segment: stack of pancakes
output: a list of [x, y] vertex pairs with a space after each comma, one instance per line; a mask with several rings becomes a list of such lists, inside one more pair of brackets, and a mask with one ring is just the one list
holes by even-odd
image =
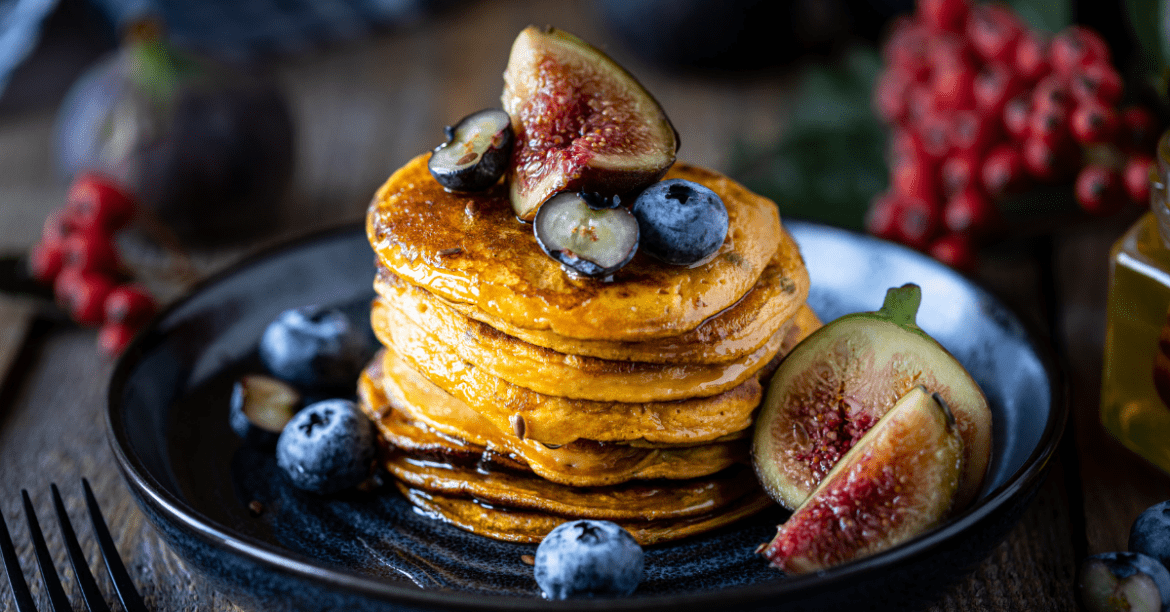
[[364, 371], [359, 388], [363, 408], [378, 425], [384, 448], [384, 464], [405, 496], [420, 509], [472, 532], [507, 541], [536, 542], [559, 523], [575, 518], [608, 519], [623, 525], [643, 544], [678, 539], [723, 525], [770, 505], [757, 485], [749, 461], [750, 427], [767, 379], [784, 353], [821, 324], [807, 307], [808, 276], [795, 243], [781, 227], [775, 205], [714, 172], [677, 162], [666, 177], [692, 180], [713, 189], [727, 205], [730, 221], [728, 236], [715, 256], [699, 266], [670, 266], [639, 252], [631, 263], [606, 280], [571, 274], [539, 249], [530, 226], [514, 217], [504, 184], [479, 193], [450, 193], [432, 180], [423, 154], [395, 173], [377, 193], [368, 214], [367, 231], [379, 263], [371, 325], [385, 347]]

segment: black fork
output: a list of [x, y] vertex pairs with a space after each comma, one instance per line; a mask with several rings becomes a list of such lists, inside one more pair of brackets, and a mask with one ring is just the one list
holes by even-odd
[[[82, 479], [86, 503], [97, 542], [106, 567], [122, 605], [127, 612], [145, 612], [146, 608], [132, 583], [119, 555], [88, 482]], [[85, 603], [90, 612], [108, 612], [109, 608], [104, 601], [88, 566], [56, 485], [52, 483], [51, 490], [55, 509], [68, 556]], [[73, 608], [67, 598], [56, 571], [27, 491], [22, 490], [23, 506], [42, 579], [54, 612], [71, 612]], [[18, 612], [38, 612], [21, 570], [9, 532], [1, 514], [0, 516], [0, 551]]]

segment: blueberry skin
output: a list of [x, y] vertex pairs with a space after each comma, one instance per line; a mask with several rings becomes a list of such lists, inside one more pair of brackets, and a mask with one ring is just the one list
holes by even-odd
[[[1144, 554], [1132, 552], [1106, 552], [1088, 557], [1083, 564], [1079, 584], [1082, 605], [1088, 610], [1114, 610], [1108, 594], [1109, 589], [1098, 589], [1099, 585], [1087, 584], [1086, 569], [1094, 564], [1100, 564], [1122, 585], [1128, 582], [1130, 587], [1139, 588], [1131, 580], [1139, 574], [1144, 574], [1157, 589], [1160, 602], [1150, 601], [1143, 596], [1144, 602], [1133, 601], [1133, 612], [1137, 612], [1154, 607], [1164, 612], [1170, 609], [1170, 571], [1155, 559]], [[1105, 595], [1105, 601], [1094, 601], [1093, 593], [1096, 589], [1097, 596]], [[1135, 595], [1132, 590], [1127, 596]], [[1145, 587], [1140, 587], [1145, 593]]]
[[300, 489], [322, 494], [331, 494], [355, 486], [367, 477], [375, 454], [375, 442], [372, 424], [353, 401], [339, 399], [332, 399], [315, 403], [301, 410], [286, 425], [277, 441], [276, 448], [277, 463], [295, 487]]
[[670, 179], [653, 184], [640, 193], [633, 204], [632, 211], [639, 223], [641, 235], [640, 246], [653, 256], [667, 263], [679, 265], [689, 265], [702, 262], [714, 254], [722, 244], [728, 231], [729, 221], [726, 206], [718, 195], [703, 185], [682, 179]]
[[361, 370], [374, 352], [369, 337], [339, 309], [316, 306], [306, 306], [283, 311], [266, 329], [260, 341], [259, 352], [262, 361], [273, 375], [305, 389], [353, 389]]
[[625, 529], [610, 521], [579, 520], [563, 523], [550, 532], [539, 545], [535, 557], [535, 579], [547, 600], [562, 600], [572, 598], [617, 597], [630, 595], [642, 580], [644, 571], [644, 557], [642, 549]]
[[1170, 499], [1154, 505], [1148, 508], [1136, 519], [1131, 528], [1128, 547], [1130, 551], [1144, 554], [1159, 560], [1165, 567], [1170, 568]]

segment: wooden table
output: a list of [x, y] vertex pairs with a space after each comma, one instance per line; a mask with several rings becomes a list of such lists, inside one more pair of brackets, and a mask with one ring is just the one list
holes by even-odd
[[[529, 23], [558, 25], [606, 47], [656, 94], [683, 135], [682, 158], [726, 170], [731, 143], [739, 139], [767, 142], [779, 135], [791, 96], [791, 75], [708, 78], [664, 73], [637, 61], [611, 40], [585, 4], [508, 0], [470, 4], [417, 27], [277, 61], [270, 65], [289, 93], [299, 133], [296, 183], [270, 240], [361, 218], [372, 192], [396, 166], [439, 142], [442, 126], [472, 111], [497, 104], [503, 68], [512, 36]], [[1170, 497], [1170, 478], [1122, 448], [1102, 431], [1096, 416], [1103, 335], [1107, 248], [1134, 216], [1072, 226], [1005, 241], [990, 248], [976, 277], [1038, 328], [1049, 331], [1065, 362], [1073, 417], [1049, 477], [1020, 523], [990, 557], [936, 602], [934, 610], [1066, 610], [1075, 608], [1074, 581], [1078, 561], [1087, 554], [1125, 548], [1129, 525], [1144, 507]], [[47, 485], [61, 485], [76, 523], [82, 517], [79, 478], [86, 475], [94, 486], [131, 573], [152, 610], [234, 609], [167, 548], [133, 503], [113, 463], [104, 428], [104, 393], [112, 364], [97, 354], [94, 331], [44, 319], [35, 303], [0, 296], [0, 509], [13, 531], [27, 574], [35, 570], [17, 494], [28, 488], [42, 517], [52, 516]], [[37, 239], [44, 214], [62, 203], [65, 189], [53, 176], [49, 146], [54, 108], [46, 107], [0, 115], [0, 250], [25, 249]], [[218, 269], [258, 246], [260, 242], [196, 254], [203, 272]], [[67, 567], [54, 524], [47, 531], [59, 568]], [[13, 610], [6, 578], [0, 577], [0, 612]], [[99, 560], [88, 529], [80, 531], [92, 564]]]

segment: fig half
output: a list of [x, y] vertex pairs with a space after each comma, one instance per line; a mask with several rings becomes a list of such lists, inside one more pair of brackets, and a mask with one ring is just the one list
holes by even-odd
[[842, 316], [809, 336], [785, 358], [771, 381], [754, 431], [753, 460], [762, 485], [774, 499], [791, 510], [802, 504], [833, 467], [894, 404], [913, 387], [920, 385], [941, 396], [951, 409], [964, 444], [964, 469], [954, 504], [961, 509], [972, 501], [981, 487], [990, 457], [992, 424], [990, 410], [982, 391], [966, 370], [950, 353], [914, 323], [922, 292], [916, 284], [889, 289], [880, 311]]
[[674, 162], [679, 143], [676, 131], [660, 105], [631, 74], [599, 50], [561, 29], [529, 27], [520, 33], [513, 44], [504, 76], [503, 109], [510, 115], [515, 136], [509, 177], [511, 202], [516, 215], [523, 220], [531, 221], [542, 203], [559, 191], [619, 194], [636, 190], [660, 179]]
[[959, 483], [963, 459], [963, 444], [955, 426], [955, 420], [944, 402], [918, 385], [903, 396], [833, 468], [813, 493], [778, 530], [774, 539], [760, 550], [774, 566], [790, 573], [812, 572], [876, 553], [911, 539], [940, 522], [950, 511]]

